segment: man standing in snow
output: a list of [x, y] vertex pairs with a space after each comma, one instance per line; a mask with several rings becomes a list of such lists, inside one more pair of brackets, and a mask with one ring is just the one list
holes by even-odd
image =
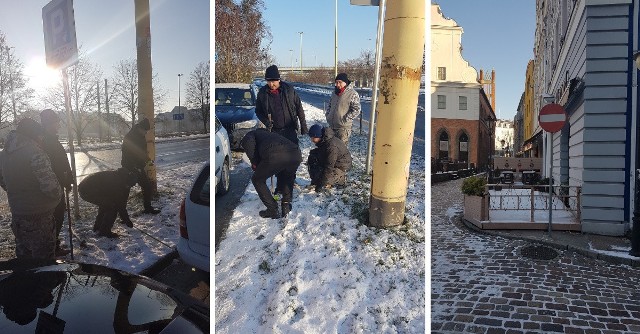
[[291, 202], [294, 182], [297, 169], [302, 161], [302, 157], [300, 149], [297, 145], [280, 135], [269, 132], [264, 129], [258, 129], [249, 132], [242, 138], [241, 145], [250, 161], [254, 173], [251, 180], [257, 192], [259, 197], [267, 209], [259, 212], [259, 215], [264, 218], [279, 218], [278, 205], [267, 185], [267, 179], [274, 175], [277, 177], [282, 196], [281, 208], [283, 217], [286, 217], [292, 208]]
[[299, 141], [297, 136], [298, 124], [298, 119], [300, 124], [300, 134], [305, 135], [308, 131], [303, 108], [299, 97], [292, 86], [280, 80], [280, 74], [276, 65], [272, 65], [267, 68], [265, 72], [265, 79], [268, 83], [260, 89], [257, 96], [256, 109], [256, 114], [260, 121], [272, 132], [277, 133], [292, 141], [297, 145]]
[[51, 259], [55, 258], [55, 249], [56, 241], [54, 211], [62, 196], [62, 190], [47, 155], [43, 149], [43, 135], [44, 131], [41, 125], [31, 118], [24, 118], [18, 124], [16, 130], [10, 133], [5, 142], [5, 147], [0, 156], [0, 186], [6, 191], [12, 216], [11, 227], [15, 237], [17, 258], [28, 258]]
[[[48, 156], [55, 174], [63, 190], [67, 194], [72, 190], [73, 178], [71, 168], [64, 148], [59, 141], [57, 134], [60, 128], [60, 119], [56, 113], [50, 109], [45, 109], [40, 114], [41, 124], [44, 130], [44, 134], [43, 149]], [[62, 197], [54, 212], [54, 216], [56, 224], [56, 256], [64, 256], [71, 251], [60, 246], [60, 239], [59, 235], [63, 225], [66, 207], [65, 195]]]
[[343, 187], [346, 186], [346, 172], [351, 168], [352, 162], [352, 158], [347, 147], [339, 138], [335, 137], [332, 129], [327, 127], [323, 128], [320, 124], [314, 124], [309, 130], [309, 135], [316, 148], [310, 151], [307, 163], [311, 180], [311, 186], [315, 186], [315, 191], [319, 192], [327, 188], [335, 185]]
[[123, 168], [120, 168], [116, 171], [100, 171], [92, 174], [83, 179], [78, 186], [78, 190], [81, 197], [86, 201], [98, 206], [98, 213], [93, 228], [99, 236], [103, 236], [111, 238], [115, 238], [119, 235], [111, 231], [117, 215], [119, 215], [122, 223], [129, 227], [133, 227], [126, 208], [130, 190], [130, 188], [137, 183], [137, 175]]
[[146, 172], [145, 167], [152, 162], [148, 159], [147, 145], [145, 136], [146, 132], [150, 130], [150, 121], [146, 118], [133, 126], [131, 130], [125, 135], [122, 145], [122, 155], [121, 166], [134, 173], [137, 178], [137, 182], [140, 186], [142, 190], [144, 207], [144, 213], [156, 214], [161, 211], [153, 207], [151, 203], [152, 195], [152, 184]]
[[341, 140], [347, 145], [351, 134], [352, 122], [361, 113], [361, 107], [359, 94], [355, 90], [353, 86], [348, 78], [346, 73], [339, 73], [335, 79], [335, 88], [330, 100], [326, 116], [327, 121], [335, 134]]

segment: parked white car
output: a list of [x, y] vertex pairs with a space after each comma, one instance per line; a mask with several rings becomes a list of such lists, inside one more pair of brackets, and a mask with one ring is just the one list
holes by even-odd
[[191, 188], [187, 193], [181, 204], [179, 216], [179, 233], [180, 235], [177, 246], [177, 250], [182, 260], [186, 263], [202, 270], [209, 272], [210, 236], [210, 164], [208, 161], [199, 172]]
[[227, 193], [230, 185], [229, 180], [231, 157], [231, 152], [230, 143], [227, 131], [217, 117], [215, 117], [215, 175], [216, 195], [223, 195]]

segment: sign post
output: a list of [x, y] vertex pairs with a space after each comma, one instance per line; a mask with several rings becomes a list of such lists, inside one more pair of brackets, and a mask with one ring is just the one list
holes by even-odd
[[549, 166], [549, 201], [548, 206], [549, 210], [548, 233], [551, 234], [552, 226], [552, 205], [553, 199], [552, 182], [553, 160], [553, 133], [560, 131], [565, 125], [567, 116], [562, 106], [552, 103], [544, 106], [539, 112], [538, 121], [543, 130], [547, 131], [548, 135], [548, 145], [550, 161]]

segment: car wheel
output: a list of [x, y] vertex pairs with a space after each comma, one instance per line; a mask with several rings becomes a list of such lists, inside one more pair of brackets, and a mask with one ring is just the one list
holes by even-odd
[[222, 167], [220, 179], [220, 181], [218, 185], [217, 193], [218, 195], [222, 195], [226, 194], [229, 190], [230, 186], [230, 174], [229, 159], [227, 158], [224, 163]]

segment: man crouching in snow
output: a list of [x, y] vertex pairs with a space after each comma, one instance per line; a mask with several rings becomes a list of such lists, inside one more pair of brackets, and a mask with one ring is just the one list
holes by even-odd
[[352, 167], [352, 157], [347, 147], [342, 140], [334, 136], [333, 130], [328, 127], [323, 128], [320, 124], [315, 124], [310, 128], [308, 133], [312, 141], [317, 147], [310, 151], [307, 164], [311, 181], [311, 187], [315, 187], [315, 192], [320, 192], [332, 186], [346, 186], [346, 172]]
[[82, 199], [98, 206], [98, 212], [93, 229], [99, 236], [103, 236], [116, 239], [119, 235], [111, 231], [117, 215], [119, 215], [123, 224], [129, 227], [133, 227], [126, 208], [130, 190], [130, 188], [137, 183], [137, 176], [124, 168], [120, 168], [115, 171], [102, 171], [91, 174], [81, 181], [77, 188]]
[[279, 218], [278, 205], [267, 185], [267, 179], [274, 175], [277, 177], [278, 189], [282, 190], [282, 216], [286, 217], [291, 210], [292, 193], [297, 169], [302, 161], [302, 155], [298, 145], [279, 134], [269, 132], [265, 129], [259, 129], [248, 132], [242, 139], [241, 145], [250, 161], [254, 173], [252, 177], [252, 182], [257, 192], [259, 197], [267, 209], [259, 212], [259, 215], [264, 218]]

